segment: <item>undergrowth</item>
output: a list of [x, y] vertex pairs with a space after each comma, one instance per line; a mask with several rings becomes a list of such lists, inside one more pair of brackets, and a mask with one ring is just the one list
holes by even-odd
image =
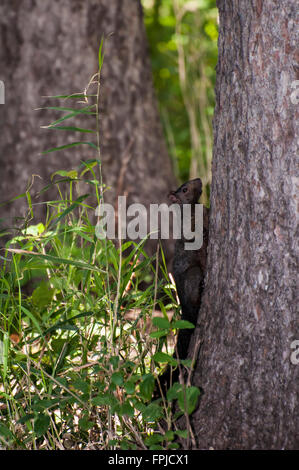
[[[199, 392], [197, 388], [175, 383], [165, 395], [157, 401], [153, 399], [156, 378], [165, 364], [178, 367], [167, 338], [178, 329], [192, 325], [177, 320], [178, 307], [174, 287], [168, 276], [163, 252], [160, 248], [154, 257], [149, 257], [144, 249], [145, 239], [139, 243], [130, 241], [98, 239], [93, 221], [95, 208], [87, 202], [88, 194], [92, 194], [98, 206], [104, 202], [105, 189], [101, 173], [99, 118], [100, 78], [103, 58], [102, 41], [99, 50], [99, 69], [83, 93], [51, 98], [76, 101], [76, 107], [54, 106], [50, 108], [66, 114], [49, 125], [48, 129], [82, 132], [96, 135], [96, 143], [81, 141], [43, 152], [62, 151], [66, 148], [83, 144], [92, 146], [96, 154], [94, 160], [84, 161], [77, 170], [60, 170], [53, 175], [51, 187], [57, 188], [58, 199], [46, 202], [47, 214], [46, 220], [34, 225], [27, 222], [7, 243], [1, 258], [0, 287], [0, 448], [5, 449], [174, 449], [179, 447], [178, 438], [194, 439], [188, 417], [196, 407]], [[66, 120], [84, 114], [92, 114], [95, 118], [95, 131], [64, 125]], [[187, 430], [176, 429], [176, 417], [186, 415]], [[86, 194], [76, 197], [78, 184], [83, 182], [89, 188]], [[30, 217], [34, 216], [34, 205], [28, 190], [26, 194]], [[191, 361], [181, 361], [180, 367], [191, 368]], [[96, 93], [88, 95], [89, 88], [96, 86]], [[158, 265], [163, 276], [158, 278]]]

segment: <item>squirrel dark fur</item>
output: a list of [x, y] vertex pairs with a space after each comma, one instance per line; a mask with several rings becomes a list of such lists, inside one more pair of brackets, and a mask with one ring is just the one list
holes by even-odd
[[[203, 215], [203, 243], [200, 249], [194, 250], [185, 250], [185, 243], [189, 241], [182, 237], [176, 241], [173, 265], [173, 273], [180, 302], [182, 311], [182, 319], [187, 320], [195, 325], [197, 321], [197, 317], [200, 305], [206, 269], [207, 250], [208, 238], [208, 210], [204, 206]], [[169, 198], [172, 202], [180, 205], [191, 204], [191, 226], [194, 231], [195, 207], [202, 193], [202, 183], [199, 177], [189, 181], [180, 186], [177, 190], [169, 193]], [[194, 330], [190, 329], [180, 330], [178, 336], [177, 345], [178, 355], [180, 359], [185, 359], [187, 356], [190, 339]]]
[[[181, 306], [183, 320], [187, 320], [196, 325], [204, 284], [204, 280], [206, 269], [208, 238], [209, 212], [207, 208], [203, 207], [203, 242], [201, 248], [196, 250], [185, 250], [185, 242], [191, 242], [182, 236], [176, 242], [173, 263], [173, 274], [179, 299]], [[180, 186], [176, 191], [171, 191], [168, 196], [171, 202], [181, 205], [191, 204], [191, 226], [194, 231], [195, 207], [202, 193], [202, 183], [199, 177], [189, 181]], [[180, 329], [177, 340], [177, 351], [174, 355], [175, 358], [184, 359], [187, 357], [190, 340], [195, 329]], [[170, 381], [175, 382], [178, 378], [178, 368], [173, 372], [170, 380], [170, 369], [166, 370], [159, 379], [163, 393], [170, 385]]]

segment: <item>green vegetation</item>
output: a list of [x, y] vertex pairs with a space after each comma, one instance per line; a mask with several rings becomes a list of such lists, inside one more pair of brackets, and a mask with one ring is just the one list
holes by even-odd
[[[61, 170], [52, 175], [52, 186], [57, 188], [57, 200], [47, 202], [47, 219], [34, 226], [27, 221], [22, 229], [6, 243], [6, 250], [1, 253], [0, 288], [0, 448], [11, 449], [147, 449], [174, 449], [179, 447], [178, 438], [193, 439], [189, 416], [197, 405], [199, 390], [189, 385], [193, 361], [183, 361], [179, 364], [172, 357], [173, 347], [169, 346], [169, 339], [180, 328], [191, 327], [176, 319], [179, 311], [173, 285], [168, 276], [162, 250], [150, 259], [143, 249], [144, 243], [101, 240], [97, 238], [94, 217], [95, 207], [87, 196], [92, 195], [97, 206], [103, 203], [106, 189], [102, 180], [99, 126], [100, 73], [103, 61], [103, 41], [99, 49], [99, 70], [90, 81], [87, 90], [95, 88], [95, 92], [52, 97], [55, 101], [63, 99], [63, 106], [57, 105], [50, 108], [64, 114], [46, 128], [58, 131], [79, 132], [90, 139], [46, 150], [45, 154], [80, 145], [88, 145], [94, 149], [95, 159], [82, 163], [81, 168]], [[167, 140], [177, 177], [182, 181], [200, 175], [205, 187], [204, 199], [208, 204], [212, 147], [211, 119], [213, 114], [215, 71], [217, 56], [217, 12], [215, 0], [142, 0], [153, 68], [154, 81]], [[163, 398], [154, 401], [153, 394], [157, 377], [165, 365], [189, 369], [188, 385], [174, 384]], [[96, 129], [84, 129], [68, 122], [80, 115], [94, 116]], [[182, 432], [176, 428], [175, 418], [184, 414], [188, 428]], [[29, 220], [34, 216], [29, 187], [21, 197], [27, 197]], [[162, 418], [167, 425], [163, 429], [158, 424]], [[162, 279], [157, 278], [158, 266], [163, 275]], [[77, 104], [66, 107], [65, 101]]]
[[[74, 201], [70, 195], [86, 169], [92, 173], [92, 179], [88, 184], [97, 185], [93, 163], [89, 162], [80, 172], [61, 172], [61, 177], [54, 184], [69, 183], [69, 194], [59, 201], [48, 202], [49, 214], [46, 223], [28, 227], [8, 243], [0, 279], [0, 330], [2, 349], [0, 356], [1, 385], [0, 390], [0, 447], [24, 449], [101, 448], [152, 448], [177, 448], [179, 444], [172, 442], [176, 435], [172, 427], [171, 402], [179, 398], [180, 413], [192, 411], [197, 401], [193, 386], [183, 390], [177, 383], [165, 399], [152, 401], [155, 379], [162, 366], [168, 363], [177, 366], [166, 341], [167, 335], [183, 325], [170, 318], [169, 313], [178, 312], [173, 287], [168, 278], [162, 259], [163, 281], [155, 279], [155, 260], [149, 258], [143, 250], [143, 243], [127, 242], [116, 247], [111, 241], [98, 240], [88, 215], [88, 207], [80, 197]], [[157, 422], [164, 417], [169, 425], [165, 434], [158, 431]], [[143, 280], [152, 281], [145, 290], [141, 290], [140, 285]], [[160, 317], [153, 318], [153, 312], [160, 307]]]
[[204, 202], [208, 204], [211, 175], [212, 143], [212, 120], [214, 105], [215, 68], [217, 60], [218, 13], [215, 0], [142, 0], [144, 8], [145, 22], [149, 41], [155, 87], [158, 99], [168, 145], [177, 177], [182, 181], [195, 177], [201, 177], [204, 187]]
[[[174, 449], [179, 447], [178, 437], [193, 439], [189, 416], [197, 405], [199, 390], [195, 387], [175, 383], [163, 398], [152, 400], [156, 378], [164, 365], [189, 369], [189, 378], [192, 371], [192, 361], [183, 361], [179, 364], [173, 357], [166, 339], [178, 329], [193, 326], [177, 320], [178, 307], [173, 286], [168, 277], [162, 251], [151, 259], [143, 250], [144, 241], [138, 243], [97, 239], [94, 218], [95, 207], [89, 202], [88, 195], [92, 193], [97, 205], [103, 204], [106, 188], [102, 181], [99, 129], [99, 106], [100, 74], [103, 57], [102, 42], [99, 51], [99, 71], [91, 80], [87, 89], [97, 88], [95, 93], [53, 97], [73, 102], [79, 100], [73, 107], [55, 106], [50, 108], [65, 114], [47, 127], [52, 130], [78, 131], [85, 135], [96, 135], [96, 142], [81, 140], [74, 145], [90, 145], [95, 151], [95, 159], [83, 163], [79, 169], [58, 171], [52, 177], [52, 186], [57, 188], [58, 200], [47, 201], [47, 217], [45, 222], [34, 225], [27, 224], [8, 242], [1, 258], [0, 285], [0, 449]], [[65, 122], [81, 114], [93, 114], [96, 124], [95, 129], [79, 129], [75, 125], [65, 126]], [[187, 427], [183, 432], [175, 427], [175, 417], [185, 415]], [[24, 195], [28, 200], [29, 217], [34, 215], [29, 188]], [[45, 151], [58, 152], [75, 144], [70, 144]], [[159, 425], [161, 418], [167, 424], [164, 431]], [[159, 265], [164, 277], [160, 280], [157, 275]], [[158, 308], [160, 316], [153, 316]]]

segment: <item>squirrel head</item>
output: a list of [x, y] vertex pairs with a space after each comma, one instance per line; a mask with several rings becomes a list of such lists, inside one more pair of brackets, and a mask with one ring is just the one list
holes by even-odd
[[201, 195], [202, 191], [202, 182], [200, 178], [196, 178], [187, 182], [183, 184], [175, 191], [171, 191], [168, 195], [168, 197], [172, 203], [181, 204], [193, 204], [197, 203]]

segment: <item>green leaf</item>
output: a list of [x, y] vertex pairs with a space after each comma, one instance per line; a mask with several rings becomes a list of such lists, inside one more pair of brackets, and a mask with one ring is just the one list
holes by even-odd
[[80, 196], [66, 209], [52, 222], [52, 226], [54, 226], [58, 224], [65, 216], [71, 212], [86, 199], [89, 195], [90, 194], [85, 194], [81, 196]]
[[108, 445], [113, 446], [117, 445], [118, 443], [119, 442], [115, 439], [112, 439], [108, 441]]
[[78, 132], [85, 133], [96, 133], [96, 131], [94, 130], [87, 129], [75, 127], [73, 126], [46, 126], [47, 129], [56, 130], [61, 130]]
[[47, 431], [49, 427], [50, 423], [50, 418], [49, 416], [42, 413], [40, 413], [35, 420], [34, 425], [34, 430], [36, 434], [37, 437], [40, 437], [44, 435]]
[[161, 352], [158, 352], [154, 354], [153, 358], [156, 362], [161, 363], [168, 363], [174, 366], [178, 365], [177, 364], [177, 361], [171, 356], [165, 353]]
[[193, 329], [196, 327], [191, 322], [184, 320], [180, 320], [172, 322], [171, 326], [174, 328], [179, 329]]
[[32, 294], [32, 301], [33, 305], [42, 310], [52, 302], [54, 295], [54, 289], [50, 288], [48, 282], [41, 282], [41, 284], [35, 289], [34, 290]]
[[104, 58], [104, 53], [102, 52], [104, 43], [104, 38], [102, 38], [100, 44], [98, 54], [98, 58], [99, 70], [100, 72], [103, 64]]
[[35, 109], [37, 110], [46, 110], [44, 109], [51, 110], [64, 111], [68, 111], [75, 112], [76, 114], [79, 112], [81, 112], [86, 109], [89, 109], [91, 106], [86, 107], [81, 109], [82, 110], [78, 110], [75, 108], [70, 107], [54, 106], [50, 106], [48, 107], [43, 107]]
[[93, 427], [95, 423], [87, 419], [89, 418], [85, 417], [82, 417], [84, 418], [79, 419], [79, 428], [83, 430], [84, 431], [88, 431]]
[[160, 331], [152, 332], [150, 333], [150, 337], [155, 339], [156, 338], [160, 338], [168, 335], [169, 331], [167, 330], [158, 330]]
[[[130, 448], [129, 443], [125, 440], [123, 440], [120, 444], [120, 449], [123, 450], [129, 450]], [[116, 446], [117, 442], [115, 439], [115, 444], [111, 444]]]
[[72, 383], [73, 387], [77, 390], [81, 391], [84, 394], [88, 394], [89, 392], [89, 384], [85, 381], [80, 379]]
[[[43, 332], [40, 336], [44, 335], [44, 336], [51, 332], [56, 330], [58, 329], [69, 330], [78, 331], [78, 328], [74, 325], [70, 324], [70, 321], [72, 321], [78, 318], [83, 317], [90, 316], [94, 314], [93, 310], [92, 312], [84, 312], [74, 316], [70, 319], [65, 320], [61, 322], [59, 322], [49, 328]], [[52, 341], [53, 349], [59, 349], [61, 344], [63, 345], [66, 341], [63, 339], [57, 339]], [[28, 343], [35, 341], [40, 337], [38, 336], [28, 341]]]
[[[77, 179], [78, 177], [78, 172], [75, 170], [68, 171], [64, 170], [58, 170], [51, 175], [51, 179], [53, 180], [54, 176], [57, 175], [65, 177], [66, 176], [70, 178], [71, 179]], [[66, 181], [68, 180], [64, 180], [62, 181]]]
[[166, 396], [168, 401], [171, 401], [178, 398], [178, 395], [179, 393], [182, 389], [182, 385], [177, 382], [175, 383], [174, 383], [170, 389], [168, 389]]
[[139, 412], [144, 413], [146, 409], [146, 405], [144, 403], [138, 402], [134, 404], [136, 405], [135, 406], [136, 410], [141, 411]]
[[169, 430], [165, 432], [164, 439], [165, 440], [169, 441], [173, 441], [174, 437], [174, 432], [170, 430]]
[[132, 395], [130, 394], [134, 394], [135, 390], [135, 383], [133, 381], [130, 381], [126, 382], [124, 386], [126, 393]]
[[46, 107], [37, 108], [36, 110], [49, 110], [66, 111], [70, 111], [70, 114], [68, 114], [57, 120], [53, 122], [47, 126], [42, 126], [43, 128], [53, 126], [63, 121], [79, 114], [95, 115], [94, 114], [96, 113], [94, 111], [90, 111], [90, 109], [95, 108], [97, 104], [92, 104], [79, 109], [68, 107], [62, 107], [58, 106]]
[[179, 447], [181, 446], [177, 443], [171, 443], [168, 447], [170, 451], [170, 449], [173, 450], [181, 448]]
[[158, 327], [159, 328], [164, 329], [168, 329], [170, 328], [170, 324], [169, 320], [165, 318], [155, 317], [154, 317], [152, 321], [154, 325]]
[[[34, 315], [27, 309], [21, 305], [21, 309], [25, 314], [32, 322], [41, 336], [43, 334], [38, 321], [36, 319]], [[35, 337], [34, 340], [36, 339]]]
[[88, 263], [81, 262], [69, 259], [68, 259], [57, 257], [50, 255], [46, 255], [34, 252], [27, 251], [19, 249], [8, 249], [6, 250], [10, 252], [22, 254], [29, 255], [41, 258], [45, 260], [47, 260], [57, 264], [67, 264], [71, 265], [76, 266], [83, 269], [99, 272], [100, 272], [102, 273], [106, 271], [100, 269], [93, 265], [89, 265]]
[[180, 437], [187, 439], [188, 437], [188, 430], [176, 430], [176, 432], [175, 433]]
[[108, 393], [106, 394], [100, 394], [96, 397], [91, 400], [94, 405], [99, 406], [106, 405], [111, 407], [115, 407], [118, 403], [117, 399], [112, 395]]
[[160, 434], [153, 434], [145, 438], [145, 444], [148, 446], [153, 446], [159, 443], [163, 442], [164, 438], [165, 437]]
[[[79, 169], [85, 168], [84, 172], [80, 174], [82, 175], [87, 171], [90, 169], [94, 168], [97, 165], [101, 166], [101, 161], [98, 159], [92, 158], [94, 159], [90, 159], [83, 161], [81, 161], [81, 163], [79, 167]], [[103, 186], [105, 187], [105, 183]]]
[[21, 417], [18, 421], [19, 424], [23, 424], [32, 419], [34, 419], [35, 415], [34, 413], [30, 413], [32, 414], [27, 414]]
[[146, 400], [151, 400], [155, 385], [155, 379], [153, 375], [151, 374], [146, 374], [143, 378], [142, 382], [140, 384], [140, 393], [142, 397]]
[[24, 235], [24, 237], [15, 237], [14, 240], [19, 239], [21, 240], [30, 235], [34, 236], [38, 236], [39, 235], [45, 231], [45, 226], [41, 223], [40, 223], [36, 225], [31, 225], [29, 226], [25, 229], [21, 231], [22, 235]]
[[111, 377], [111, 382], [115, 384], [115, 385], [122, 386], [123, 384], [123, 376], [121, 372], [114, 372]]
[[92, 404], [96, 406], [109, 405], [109, 399], [106, 397], [102, 395], [98, 395], [100, 396], [95, 397], [91, 400]]
[[111, 356], [109, 360], [109, 361], [112, 365], [114, 369], [117, 369], [119, 362], [119, 356]]
[[183, 359], [185, 360], [181, 360], [180, 363], [183, 365], [188, 368], [191, 368], [192, 364], [193, 361], [190, 359]]
[[42, 152], [42, 156], [43, 155], [56, 151], [64, 150], [75, 146], [82, 145], [88, 145], [95, 149], [96, 150], [98, 150], [97, 146], [94, 143], [90, 142], [84, 142], [78, 141], [80, 142], [75, 142], [61, 146], [52, 148]]
[[41, 412], [52, 407], [56, 405], [60, 402], [60, 398], [49, 400], [51, 399], [40, 399], [36, 400], [32, 406], [32, 408], [33, 410]]
[[192, 387], [183, 388], [178, 394], [178, 402], [181, 410], [185, 413], [186, 411], [189, 416], [196, 408], [198, 402], [198, 398], [200, 394], [200, 390], [196, 387], [192, 386]]
[[[27, 193], [23, 193], [9, 200], [7, 200], [1, 203], [0, 206], [1, 207], [5, 205], [13, 202], [17, 200], [27, 196]], [[1, 219], [2, 221], [5, 219]]]
[[147, 422], [151, 422], [155, 421], [163, 416], [163, 411], [160, 406], [154, 403], [152, 403], [148, 405], [142, 413], [143, 419]]
[[9, 439], [10, 440], [14, 439], [14, 435], [13, 434], [5, 424], [1, 424], [0, 422], [0, 435], [4, 437], [5, 439]]
[[120, 416], [126, 415], [130, 417], [134, 417], [134, 413], [135, 411], [134, 409], [128, 401], [125, 402], [125, 403], [120, 406], [120, 408], [119, 412]]
[[[65, 95], [59, 95], [51, 96], [53, 95], [47, 96], [43, 96], [43, 98], [47, 98], [62, 99], [71, 99], [69, 98], [76, 99], [83, 99], [86, 97], [92, 97], [97, 96], [92, 94], [90, 95], [86, 95], [83, 93], [73, 93], [75, 94]], [[46, 107], [45, 109], [47, 109]]]

